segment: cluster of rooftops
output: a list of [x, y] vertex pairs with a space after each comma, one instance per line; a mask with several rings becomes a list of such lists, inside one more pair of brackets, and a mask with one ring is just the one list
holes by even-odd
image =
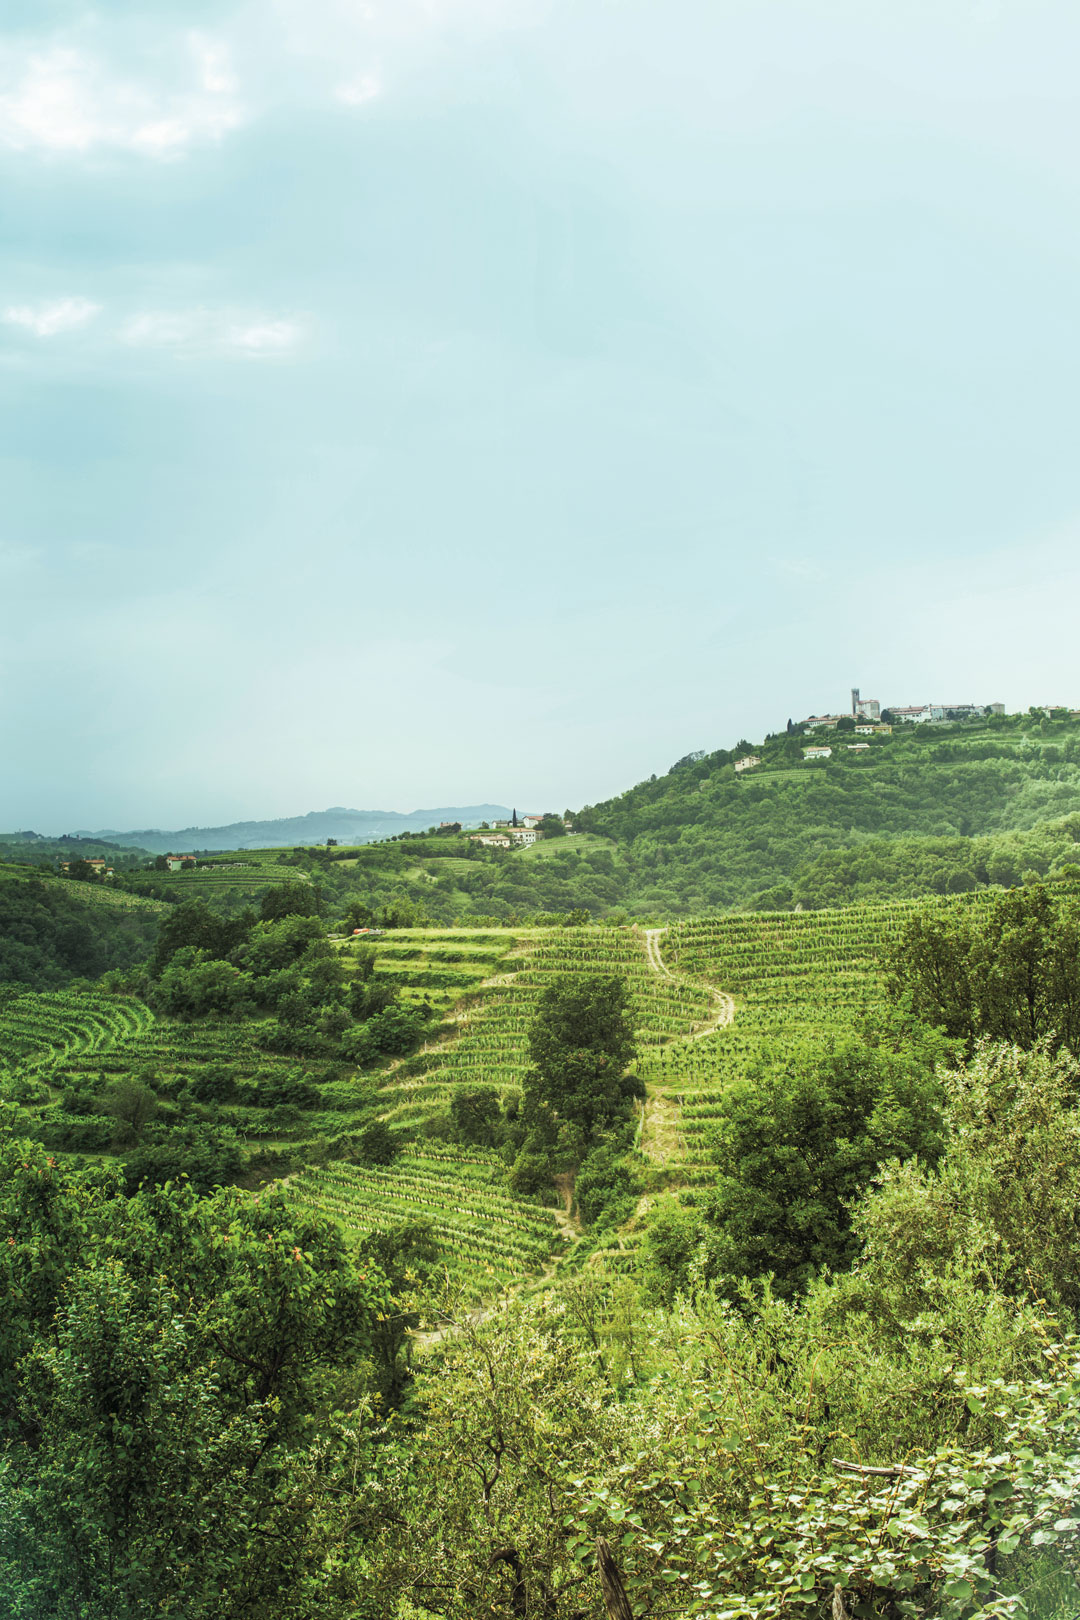
[[[959, 703], [953, 704], [883, 705], [875, 698], [862, 699], [859, 688], [852, 688], [850, 712], [812, 715], [793, 728], [789, 721], [789, 730], [801, 731], [805, 729], [834, 730], [840, 726], [860, 737], [890, 734], [894, 726], [912, 723], [941, 723], [1005, 714], [1005, 705], [997, 702], [986, 704]], [[805, 760], [829, 759], [834, 751], [831, 746], [819, 743], [803, 746], [802, 753]], [[761, 764], [761, 757], [751, 753], [735, 761], [734, 770], [740, 774]], [[847, 751], [867, 751], [871, 745], [865, 741], [845, 743]]]

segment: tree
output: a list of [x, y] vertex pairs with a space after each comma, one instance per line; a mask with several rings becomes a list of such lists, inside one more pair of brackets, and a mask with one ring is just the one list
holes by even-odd
[[263, 921], [276, 921], [290, 916], [312, 917], [317, 916], [321, 909], [319, 891], [309, 884], [300, 882], [290, 882], [274, 886], [265, 891], [260, 906], [260, 915]]
[[199, 900], [179, 905], [163, 922], [159, 932], [150, 971], [159, 978], [174, 955], [185, 947], [195, 947], [210, 959], [221, 959], [229, 955], [247, 934], [251, 925], [251, 913], [227, 920], [211, 910], [204, 901]]
[[636, 1048], [625, 979], [601, 974], [574, 976], [565, 974], [554, 977], [542, 992], [528, 1035], [529, 1052], [534, 1066], [525, 1083], [525, 1113], [546, 1113], [554, 1120], [578, 1127], [586, 1142], [618, 1117], [635, 1089], [623, 1079]]
[[1080, 1054], [1080, 900], [1038, 882], [1007, 892], [977, 911], [928, 912], [911, 919], [891, 960], [893, 989], [909, 995], [916, 1014], [973, 1044], [979, 1036], [1008, 1041], [1027, 1049], [1044, 1039]]
[[545, 814], [541, 819], [538, 830], [542, 836], [549, 838], [562, 837], [566, 835], [566, 829], [562, 821], [558, 816], [551, 814]]
[[384, 1121], [376, 1118], [365, 1125], [359, 1134], [358, 1145], [361, 1157], [368, 1163], [385, 1166], [393, 1162], [402, 1151], [403, 1143], [401, 1134], [395, 1131]]
[[801, 1291], [822, 1268], [842, 1269], [850, 1265], [860, 1245], [851, 1232], [850, 1204], [869, 1184], [881, 1162], [915, 1156], [934, 1163], [942, 1148], [942, 1086], [935, 1068], [948, 1049], [930, 1033], [896, 1052], [854, 1037], [830, 1047], [802, 1046], [781, 1062], [763, 1061], [721, 1095], [719, 1122], [710, 1153], [717, 1177], [692, 1219], [666, 1220], [657, 1236], [662, 1250], [666, 1244], [683, 1288], [690, 1283], [692, 1269], [702, 1281], [716, 1281], [724, 1291], [736, 1296], [740, 1280], [773, 1273], [779, 1295]]
[[328, 1597], [319, 1541], [335, 1488], [323, 1453], [320, 1471], [308, 1465], [314, 1415], [337, 1379], [373, 1354], [390, 1297], [376, 1263], [357, 1266], [335, 1227], [308, 1217], [280, 1193], [199, 1198], [182, 1186], [147, 1190], [125, 1200], [107, 1178], [63, 1175], [32, 1144], [15, 1143], [5, 1156], [0, 1190], [18, 1240], [0, 1247], [0, 1273], [6, 1304], [0, 1331], [0, 1392], [19, 1435], [0, 1472], [0, 1576], [6, 1613], [60, 1620], [145, 1620], [165, 1612], [196, 1620], [255, 1613], [278, 1617], [359, 1612]]
[[501, 1118], [499, 1096], [495, 1087], [488, 1085], [457, 1085], [451, 1097], [450, 1112], [456, 1132], [463, 1143], [489, 1147], [495, 1144], [497, 1128]]
[[158, 1111], [158, 1102], [155, 1094], [149, 1085], [129, 1075], [115, 1078], [107, 1088], [101, 1103], [103, 1110], [115, 1119], [128, 1140], [137, 1140]]
[[245, 984], [244, 976], [227, 962], [211, 958], [206, 951], [186, 945], [174, 954], [163, 972], [153, 995], [155, 1005], [171, 1016], [191, 1020], [229, 1011], [235, 1006]]

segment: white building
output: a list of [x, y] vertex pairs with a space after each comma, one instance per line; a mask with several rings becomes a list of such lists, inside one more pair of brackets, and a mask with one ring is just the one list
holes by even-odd
[[526, 846], [534, 844], [537, 840], [538, 834], [534, 828], [517, 827], [509, 829], [509, 837], [517, 846]]
[[925, 704], [908, 706], [891, 706], [891, 713], [896, 721], [903, 723], [920, 723], [939, 722], [945, 720], [945, 711], [942, 705]]
[[752, 755], [748, 755], [736, 760], [734, 766], [736, 772], [742, 772], [760, 765], [761, 761], [760, 756]]
[[831, 758], [833, 748], [825, 746], [811, 746], [803, 748], [803, 755], [806, 760], [826, 759]]

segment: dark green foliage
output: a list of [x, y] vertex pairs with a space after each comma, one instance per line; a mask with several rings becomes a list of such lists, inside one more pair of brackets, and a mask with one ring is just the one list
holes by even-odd
[[0, 1569], [6, 1613], [42, 1620], [135, 1620], [170, 1611], [191, 1620], [219, 1620], [223, 1614], [298, 1617], [327, 1610], [310, 1564], [319, 1534], [318, 1498], [304, 1478], [315, 1409], [338, 1370], [373, 1352], [390, 1296], [371, 1260], [359, 1272], [333, 1228], [300, 1215], [280, 1193], [256, 1202], [227, 1193], [203, 1202], [177, 1186], [122, 1199], [108, 1183], [64, 1175], [27, 1143], [0, 1147], [0, 1211], [13, 1243], [0, 1246], [0, 1280], [6, 1304], [0, 1331], [0, 1421], [12, 1439], [0, 1480]]
[[358, 1135], [357, 1142], [360, 1158], [369, 1163], [379, 1165], [387, 1165], [392, 1163], [402, 1151], [403, 1141], [401, 1134], [395, 1131], [382, 1120], [374, 1119], [364, 1126]]
[[21, 984], [41, 990], [65, 987], [76, 978], [96, 979], [109, 970], [133, 967], [146, 959], [158, 926], [158, 916], [148, 909], [122, 908], [84, 897], [81, 886], [22, 879], [0, 879], [0, 983]]
[[760, 1061], [724, 1092], [711, 1155], [716, 1177], [695, 1206], [669, 1215], [647, 1235], [647, 1252], [658, 1272], [660, 1292], [708, 1281], [734, 1296], [741, 1278], [773, 1274], [779, 1295], [801, 1291], [821, 1270], [847, 1268], [860, 1246], [851, 1228], [851, 1202], [868, 1187], [881, 1162], [916, 1156], [932, 1164], [941, 1152], [943, 1092], [936, 1068], [947, 1054], [943, 1042], [917, 1032], [897, 1049], [854, 1037], [830, 1047], [802, 1046], [776, 1062]]
[[393, 1299], [393, 1308], [381, 1313], [376, 1324], [373, 1347], [377, 1399], [382, 1407], [392, 1409], [400, 1406], [412, 1381], [412, 1330], [418, 1326], [421, 1318], [416, 1304], [418, 1294], [438, 1276], [441, 1254], [432, 1220], [422, 1217], [412, 1221], [399, 1222], [366, 1234], [359, 1247], [362, 1260], [373, 1264], [388, 1283]]
[[926, 913], [912, 919], [892, 960], [895, 989], [908, 994], [917, 1015], [972, 1043], [979, 1036], [1008, 1041], [1028, 1049], [1044, 1038], [1080, 1053], [1080, 900], [1071, 887], [1039, 885], [1008, 892], [982, 906], [944, 914]]
[[318, 916], [321, 908], [319, 891], [310, 884], [297, 882], [270, 887], [263, 896], [260, 905], [260, 916], [263, 921], [275, 921], [292, 916]]
[[624, 1110], [628, 1096], [623, 1076], [635, 1050], [627, 984], [620, 976], [595, 975], [559, 975], [552, 978], [541, 993], [529, 1032], [529, 1053], [534, 1067], [525, 1087], [525, 1113], [546, 1112], [557, 1121], [576, 1125], [586, 1140], [607, 1128]]
[[141, 1138], [145, 1128], [158, 1112], [158, 1100], [153, 1090], [143, 1082], [132, 1076], [124, 1075], [112, 1080], [102, 1094], [99, 1105], [102, 1111], [116, 1122], [119, 1145], [136, 1142]]
[[360, 1021], [368, 1019], [392, 1004], [397, 998], [397, 988], [387, 980], [372, 977], [370, 972], [350, 983], [348, 995], [348, 1007], [353, 1017]]
[[509, 1186], [514, 1193], [526, 1197], [543, 1196], [551, 1192], [552, 1185], [552, 1166], [548, 1151], [523, 1147], [515, 1158], [509, 1177]]
[[490, 1085], [472, 1086], [458, 1085], [451, 1096], [450, 1112], [456, 1134], [463, 1143], [486, 1147], [495, 1146], [501, 1115], [498, 1091]]
[[244, 1161], [243, 1151], [235, 1132], [229, 1128], [200, 1123], [178, 1127], [150, 1127], [142, 1144], [125, 1155], [123, 1170], [127, 1190], [133, 1193], [143, 1186], [161, 1186], [186, 1180], [196, 1192], [207, 1193], [235, 1182], [242, 1172]]
[[631, 1216], [642, 1190], [641, 1180], [630, 1158], [613, 1142], [603, 1142], [591, 1150], [580, 1166], [575, 1181], [575, 1194], [580, 1214], [585, 1222], [592, 1226], [608, 1227], [620, 1224]]
[[344, 1056], [361, 1067], [386, 1055], [401, 1055], [412, 1050], [422, 1035], [426, 1020], [423, 1013], [417, 1009], [392, 1003], [368, 1019], [365, 1023], [353, 1026], [341, 1039], [341, 1049]]
[[166, 1015], [187, 1020], [204, 1018], [214, 1014], [226, 1014], [238, 1005], [243, 989], [239, 970], [226, 961], [215, 959], [204, 949], [189, 945], [181, 947], [171, 955], [153, 993], [153, 1004]]
[[161, 924], [150, 969], [157, 978], [162, 974], [175, 954], [186, 947], [194, 948], [205, 953], [205, 959], [224, 959], [241, 943], [248, 933], [252, 919], [249, 915], [227, 919], [210, 909], [204, 900], [197, 900], [178, 906]]

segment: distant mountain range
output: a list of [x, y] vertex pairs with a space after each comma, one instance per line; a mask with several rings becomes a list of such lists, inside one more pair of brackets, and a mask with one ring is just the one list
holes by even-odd
[[405, 832], [422, 832], [443, 822], [460, 822], [464, 827], [511, 816], [511, 810], [502, 805], [482, 805], [420, 809], [410, 813], [359, 810], [337, 807], [300, 816], [273, 820], [241, 822], [215, 827], [192, 827], [171, 831], [158, 829], [79, 831], [73, 836], [84, 840], [99, 839], [118, 846], [139, 848], [157, 854], [324, 844], [330, 837], [345, 845], [369, 843]]

